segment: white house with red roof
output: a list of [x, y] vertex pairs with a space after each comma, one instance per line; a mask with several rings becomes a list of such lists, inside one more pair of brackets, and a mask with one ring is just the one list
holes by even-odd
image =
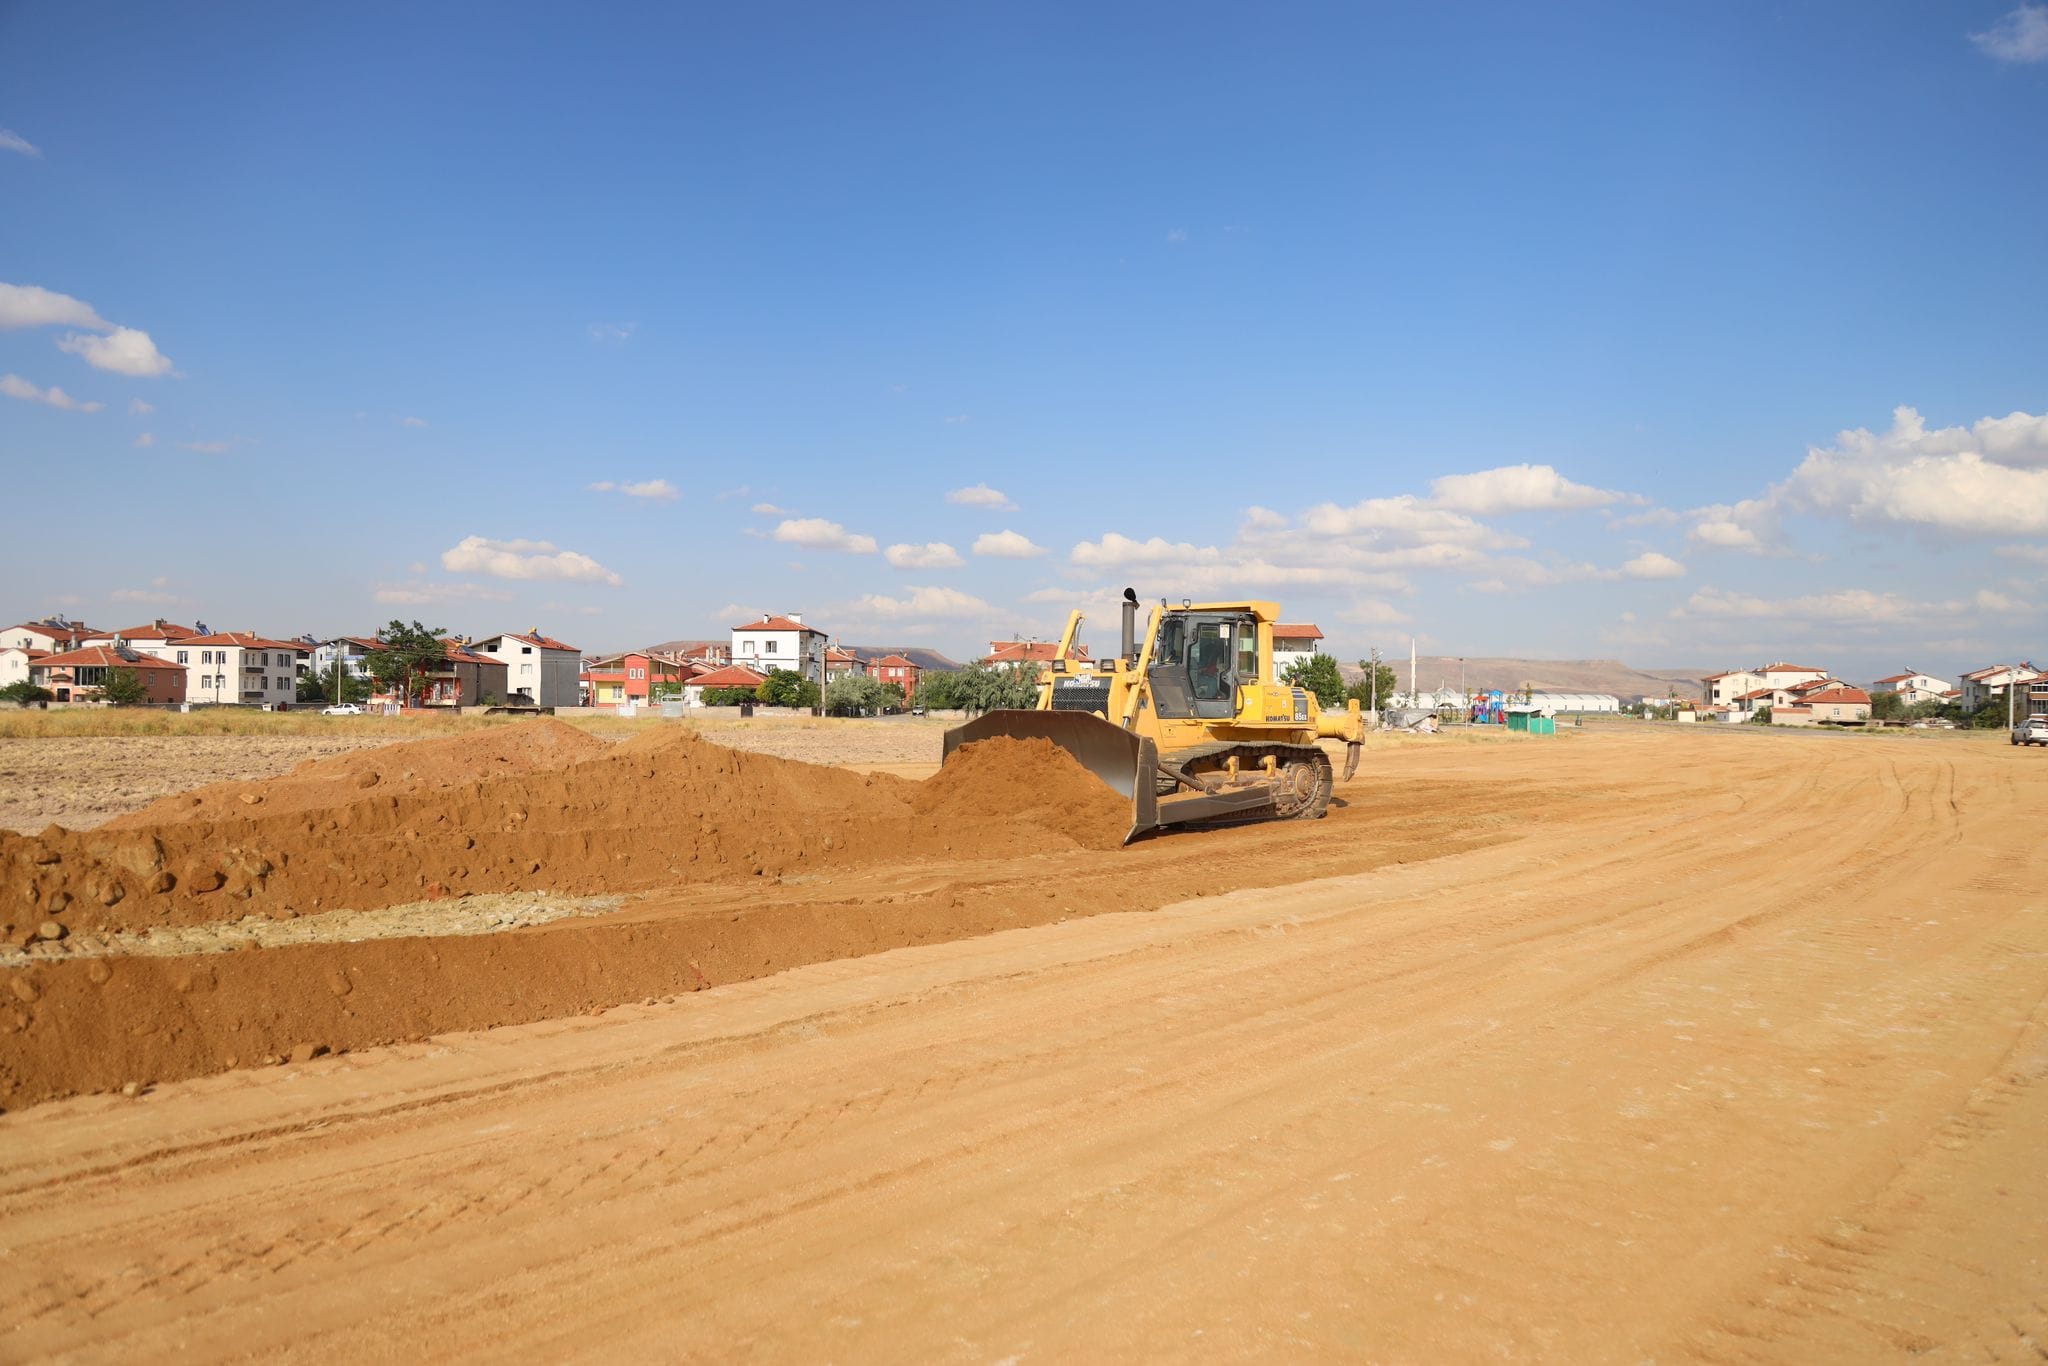
[[731, 665], [695, 676], [684, 683], [682, 689], [684, 700], [690, 706], [705, 706], [703, 694], [709, 689], [754, 689], [767, 680], [764, 675], [742, 665]]
[[822, 686], [826, 679], [827, 633], [805, 624], [801, 612], [781, 615], [763, 614], [758, 620], [732, 627], [731, 663], [764, 673], [774, 669], [793, 671]]
[[829, 646], [824, 657], [827, 684], [843, 678], [861, 676], [867, 672], [867, 664], [856, 653], [841, 646]]
[[55, 652], [73, 649], [103, 638], [104, 634], [80, 623], [72, 623], [59, 616], [10, 626], [0, 633], [0, 648], [17, 648]]
[[1775, 725], [1800, 726], [1830, 724], [1863, 724], [1871, 718], [1871, 702], [1868, 692], [1830, 680], [1824, 687], [1795, 689], [1795, 701], [1789, 705], [1772, 707], [1771, 722]]
[[160, 658], [170, 658], [170, 647], [178, 640], [207, 633], [198, 627], [180, 625], [158, 618], [147, 624], [129, 627], [111, 632], [98, 632], [84, 639], [83, 644], [125, 647]]
[[470, 642], [466, 648], [471, 652], [497, 660], [506, 666], [505, 699], [551, 708], [575, 708], [580, 702], [581, 650], [543, 634], [536, 627], [525, 633], [506, 633]]
[[1874, 694], [1890, 693], [1898, 695], [1904, 705], [1912, 705], [1924, 701], [1941, 701], [1956, 689], [1949, 681], [1909, 671], [1904, 673], [1876, 680], [1868, 690]]
[[247, 632], [221, 632], [184, 637], [169, 643], [161, 656], [187, 670], [186, 700], [194, 703], [260, 706], [291, 705], [297, 698], [298, 664], [311, 650], [301, 642], [271, 639]]
[[1276, 623], [1272, 629], [1273, 664], [1276, 676], [1284, 677], [1287, 669], [1298, 663], [1305, 663], [1322, 650], [1324, 635], [1316, 625], [1305, 623]]
[[2043, 677], [2043, 672], [2029, 663], [1995, 665], [1967, 673], [1961, 679], [1961, 704], [1966, 711], [1973, 711], [1993, 701], [2004, 701], [2008, 690], [2016, 684], [2025, 684]]
[[0, 688], [29, 681], [31, 667], [34, 662], [49, 655], [51, 651], [9, 644], [0, 647]]
[[1771, 690], [1774, 685], [1758, 671], [1740, 669], [1703, 676], [1700, 680], [1706, 704], [1710, 707], [1741, 709], [1740, 703], [1759, 690]]

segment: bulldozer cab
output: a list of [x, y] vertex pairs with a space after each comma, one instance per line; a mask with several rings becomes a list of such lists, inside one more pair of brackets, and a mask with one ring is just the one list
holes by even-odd
[[1238, 713], [1238, 688], [1257, 679], [1257, 620], [1253, 615], [1236, 613], [1168, 612], [1162, 618], [1147, 677], [1156, 714], [1163, 719], [1234, 719]]

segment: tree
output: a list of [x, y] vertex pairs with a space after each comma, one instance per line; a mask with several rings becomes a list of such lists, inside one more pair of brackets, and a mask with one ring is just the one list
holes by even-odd
[[1769, 704], [1757, 706], [1750, 718], [1751, 723], [1767, 725], [1772, 724], [1772, 709]]
[[744, 687], [716, 687], [702, 689], [701, 700], [705, 706], [735, 706], [756, 702], [756, 689]]
[[428, 629], [415, 619], [409, 626], [394, 618], [377, 636], [378, 647], [365, 655], [365, 664], [374, 678], [398, 693], [403, 703], [410, 704], [418, 691], [414, 681], [421, 673], [446, 660], [446, 648], [442, 641], [448, 630], [444, 627]]
[[[823, 692], [823, 704], [829, 714], [837, 716], [858, 716], [881, 710], [887, 703], [887, 689], [896, 685], [886, 685], [867, 675], [849, 672], [827, 685]], [[900, 703], [900, 687], [896, 697]]]
[[1288, 667], [1284, 674], [1284, 681], [1293, 686], [1302, 687], [1316, 696], [1321, 707], [1328, 709], [1341, 708], [1345, 703], [1346, 691], [1337, 662], [1333, 657], [1319, 652], [1304, 661], [1298, 661]]
[[882, 695], [881, 704], [884, 710], [900, 710], [906, 703], [906, 695], [902, 684], [894, 681], [881, 684]]
[[367, 699], [371, 690], [369, 682], [349, 672], [338, 657], [332, 668], [324, 672], [310, 672], [299, 679], [298, 700], [302, 703], [359, 703]]
[[0, 688], [0, 702], [12, 702], [22, 707], [55, 700], [55, 694], [50, 690], [25, 680], [19, 680]]
[[795, 671], [777, 668], [772, 670], [756, 690], [754, 699], [765, 705], [799, 708], [815, 707], [821, 703], [822, 695], [818, 685]]
[[[1345, 689], [1345, 700], [1356, 698], [1364, 709], [1385, 709], [1389, 707], [1397, 688], [1396, 674], [1393, 668], [1384, 662], [1359, 660], [1359, 667], [1365, 671], [1365, 677]], [[1377, 676], [1377, 686], [1375, 689], [1375, 672]]]
[[102, 681], [93, 691], [94, 699], [116, 706], [139, 705], [148, 702], [148, 693], [137, 669], [120, 666], [113, 666], [107, 669]]
[[[951, 675], [952, 705], [971, 712], [983, 712], [1000, 709], [1030, 709], [1036, 706], [1039, 674], [1038, 666], [1034, 664], [1018, 668], [996, 667], [977, 662]], [[931, 695], [928, 680], [925, 686], [925, 704], [928, 708], [943, 705]]]
[[1871, 719], [1880, 721], [1901, 719], [1905, 705], [1897, 692], [1881, 691], [1871, 694]]
[[931, 710], [955, 710], [964, 708], [963, 671], [949, 670], [925, 673], [920, 680], [919, 696], [922, 704]]

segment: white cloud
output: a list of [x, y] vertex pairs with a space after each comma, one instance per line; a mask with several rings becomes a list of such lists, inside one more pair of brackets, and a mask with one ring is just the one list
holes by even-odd
[[728, 603], [720, 609], [716, 615], [718, 620], [731, 624], [737, 624], [752, 621], [758, 621], [769, 614], [759, 607], [738, 603]]
[[127, 412], [131, 415], [142, 416], [153, 413], [156, 409], [153, 405], [139, 398], [135, 398], [130, 401]]
[[968, 618], [991, 615], [997, 610], [984, 600], [949, 587], [914, 587], [908, 590], [909, 596], [902, 598], [879, 595], [865, 595], [852, 607], [850, 615], [857, 617], [900, 619], [905, 618]]
[[1364, 500], [1345, 508], [1328, 502], [1311, 508], [1302, 518], [1303, 527], [1314, 534], [1331, 537], [1367, 536], [1377, 540], [1397, 539], [1489, 549], [1519, 548], [1528, 544], [1522, 538], [1503, 533], [1457, 511], [1437, 507], [1411, 494]]
[[2048, 61], [2048, 5], [2022, 3], [2003, 17], [1987, 31], [1969, 34], [1970, 39], [1982, 51], [2000, 61], [2018, 63]]
[[505, 590], [466, 582], [436, 583], [417, 580], [409, 583], [378, 584], [373, 591], [374, 602], [392, 605], [426, 605], [469, 601], [506, 602], [513, 600], [513, 594]]
[[1621, 573], [1626, 577], [1638, 579], [1662, 579], [1683, 577], [1686, 573], [1686, 568], [1680, 561], [1655, 551], [1648, 551], [1622, 564]]
[[757, 515], [768, 516], [790, 516], [790, 510], [769, 502], [761, 502], [752, 505], [751, 512]]
[[0, 150], [10, 151], [34, 158], [39, 158], [43, 155], [40, 149], [12, 129], [0, 128]]
[[1432, 481], [1432, 501], [1436, 507], [1486, 516], [1521, 511], [1590, 509], [1627, 501], [1628, 495], [1573, 482], [1548, 465], [1519, 464], [1468, 474], [1443, 476]]
[[1687, 515], [1695, 520], [1688, 534], [1691, 540], [1702, 546], [1761, 554], [1777, 552], [1780, 540], [1777, 506], [1770, 498], [1744, 500], [1734, 504], [1716, 504], [1692, 510]]
[[102, 336], [85, 333], [71, 333], [57, 342], [59, 350], [78, 355], [95, 368], [134, 377], [153, 377], [170, 373], [172, 362], [158, 351], [148, 333], [134, 328], [115, 327], [109, 334]]
[[415, 416], [403, 416], [398, 419], [401, 425], [411, 428], [425, 428], [430, 425], [425, 419]]
[[1007, 495], [982, 483], [973, 486], [952, 490], [945, 495], [946, 501], [955, 505], [986, 508], [1003, 511], [1015, 510], [1016, 506]]
[[965, 562], [952, 545], [940, 542], [930, 542], [921, 545], [911, 544], [895, 544], [888, 547], [884, 553], [886, 559], [892, 566], [903, 569], [932, 569], [957, 567]]
[[1884, 525], [1958, 536], [2048, 534], [2048, 417], [2015, 412], [2003, 418], [1984, 418], [1973, 426], [1929, 430], [1917, 410], [1905, 405], [1895, 410], [1892, 428], [1880, 435], [1861, 428], [1840, 433], [1833, 448], [1811, 447], [1798, 469], [1763, 499], [1802, 512], [1845, 516], [1854, 523]]
[[452, 573], [478, 573], [507, 580], [553, 580], [596, 583], [619, 587], [622, 577], [580, 552], [561, 550], [551, 542], [519, 539], [499, 540], [470, 535], [439, 556], [443, 568]]
[[1289, 525], [1288, 518], [1273, 510], [1255, 505], [1245, 510], [1242, 520], [1242, 526], [1248, 530], [1276, 530], [1284, 528]]
[[786, 520], [778, 524], [772, 536], [776, 541], [803, 546], [811, 549], [853, 554], [873, 554], [879, 549], [873, 536], [850, 533], [840, 524], [820, 518]]
[[736, 497], [743, 497], [752, 491], [745, 485], [723, 490], [713, 495], [715, 501], [723, 502]]
[[72, 297], [36, 286], [0, 284], [0, 329], [23, 328], [62, 325], [102, 330], [112, 329], [113, 325], [100, 317], [91, 305]]
[[2003, 557], [2048, 565], [2048, 545], [2004, 545], [1996, 548], [1995, 553]]
[[1892, 593], [1858, 589], [1771, 599], [1704, 586], [1672, 612], [1672, 616], [1725, 620], [1771, 620], [1783, 624], [1818, 623], [1834, 626], [1882, 625], [1926, 618], [1936, 610], [1932, 605], [1917, 603]]
[[0, 394], [25, 401], [37, 402], [68, 411], [91, 413], [100, 411], [104, 405], [96, 401], [82, 402], [74, 398], [58, 387], [40, 388], [17, 374], [0, 375]]
[[1142, 542], [1112, 531], [1096, 542], [1078, 542], [1069, 553], [1069, 561], [1078, 568], [1141, 570], [1164, 592], [1181, 594], [1212, 591], [1244, 591], [1257, 587], [1296, 585], [1343, 585], [1400, 589], [1406, 585], [1396, 577], [1341, 562], [1341, 555], [1315, 556], [1307, 563], [1285, 563], [1237, 546], [1230, 549], [1171, 542], [1155, 536]]
[[587, 485], [588, 490], [605, 493], [615, 492], [637, 500], [662, 503], [673, 502], [681, 496], [681, 491], [664, 479], [657, 479], [635, 482], [598, 481]]
[[178, 443], [181, 448], [203, 454], [226, 454], [230, 449], [230, 443], [225, 441], [187, 441]]
[[109, 599], [114, 602], [161, 606], [172, 605], [184, 600], [168, 589], [168, 580], [160, 576], [152, 581], [152, 587], [145, 589], [116, 589], [109, 594]]
[[997, 533], [984, 533], [977, 538], [972, 548], [976, 555], [1000, 558], [1021, 559], [1037, 558], [1047, 553], [1046, 547], [1035, 544], [1022, 534], [1006, 529]]
[[637, 322], [593, 322], [587, 327], [588, 334], [593, 342], [615, 344], [624, 343], [632, 337], [637, 328]]
[[133, 446], [145, 448], [152, 447], [155, 443], [155, 437], [153, 433], [145, 432], [138, 435], [134, 440]]
[[1359, 599], [1339, 612], [1339, 618], [1348, 622], [1361, 625], [1397, 625], [1409, 623], [1414, 618], [1387, 602], [1375, 599]]
[[1610, 529], [1629, 529], [1652, 526], [1668, 526], [1677, 524], [1681, 519], [1680, 514], [1669, 508], [1651, 505], [1631, 513], [1610, 515], [1607, 524]]

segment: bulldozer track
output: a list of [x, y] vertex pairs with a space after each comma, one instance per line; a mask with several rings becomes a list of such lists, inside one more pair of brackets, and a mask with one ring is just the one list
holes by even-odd
[[[1204, 826], [1239, 825], [1273, 819], [1316, 819], [1326, 814], [1336, 781], [1334, 767], [1326, 753], [1316, 745], [1226, 742], [1179, 751], [1165, 758], [1195, 778], [1223, 773], [1231, 758], [1237, 758], [1241, 774], [1257, 774], [1269, 755], [1277, 761], [1281, 790], [1273, 803], [1246, 813], [1235, 813], [1189, 824]], [[1179, 783], [1162, 777], [1160, 795], [1171, 793]]]

